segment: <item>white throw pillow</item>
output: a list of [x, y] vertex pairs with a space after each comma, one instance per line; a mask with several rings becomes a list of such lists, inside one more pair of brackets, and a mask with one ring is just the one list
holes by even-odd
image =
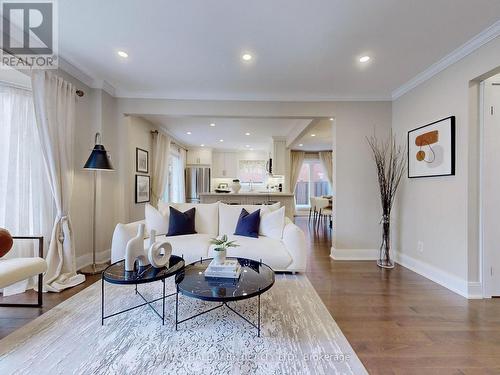
[[280, 209], [281, 205], [281, 202], [277, 202], [275, 203], [270, 205], [266, 205], [266, 207], [268, 207], [271, 212], [275, 211], [279, 209]]
[[[165, 235], [168, 233], [169, 221], [169, 215], [168, 204], [167, 209], [162, 212], [158, 210], [148, 203], [145, 203], [145, 218], [146, 228], [149, 234], [154, 228], [157, 235]], [[161, 208], [164, 209], [164, 207]]]
[[265, 214], [270, 212], [269, 208], [264, 205], [228, 205], [220, 202], [219, 209], [219, 235], [227, 234], [228, 235], [233, 235], [235, 231], [238, 220], [242, 209], [245, 208], [250, 214], [260, 208], [260, 214], [261, 218]]
[[195, 229], [197, 233], [208, 234], [215, 237], [218, 235], [219, 230], [218, 226], [219, 204], [218, 202], [214, 203], [207, 204], [191, 203], [172, 203], [171, 206], [182, 212], [184, 212], [194, 207], [196, 208], [195, 215]]
[[167, 216], [168, 218], [170, 211], [170, 204], [165, 202], [162, 200], [161, 199], [158, 203], [158, 210], [163, 216]]
[[259, 229], [259, 235], [265, 236], [274, 239], [281, 240], [283, 236], [283, 231], [285, 223], [285, 207], [282, 207], [277, 210], [265, 213], [261, 217]]

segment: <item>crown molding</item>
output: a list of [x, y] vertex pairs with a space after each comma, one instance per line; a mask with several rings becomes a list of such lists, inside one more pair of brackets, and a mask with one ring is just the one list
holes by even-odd
[[73, 62], [59, 56], [59, 68], [91, 88], [100, 89], [106, 92], [111, 96], [116, 97], [115, 89], [110, 83], [103, 79], [96, 78], [94, 74], [84, 69], [79, 65]]
[[116, 89], [116, 97], [127, 99], [149, 99], [172, 100], [195, 101], [235, 101], [258, 102], [264, 101], [269, 102], [341, 102], [384, 102], [392, 100], [391, 96], [369, 97], [360, 97], [340, 96], [336, 97], [296, 96], [263, 96], [261, 97], [257, 95], [239, 96], [236, 95], [232, 96], [220, 95], [216, 94], [212, 95], [182, 95], [176, 96], [171, 93], [161, 92], [152, 92], [132, 91]]
[[434, 76], [467, 56], [484, 45], [500, 35], [500, 21], [498, 21], [490, 26], [461, 46], [437, 62], [428, 67], [428, 68], [392, 92], [392, 101], [397, 99]]

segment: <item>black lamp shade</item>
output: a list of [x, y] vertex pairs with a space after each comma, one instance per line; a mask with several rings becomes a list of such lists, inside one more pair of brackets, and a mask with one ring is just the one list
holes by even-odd
[[84, 166], [84, 169], [97, 170], [114, 170], [113, 166], [112, 166], [106, 150], [103, 145], [99, 144], [95, 144], [94, 148], [91, 153], [87, 161]]

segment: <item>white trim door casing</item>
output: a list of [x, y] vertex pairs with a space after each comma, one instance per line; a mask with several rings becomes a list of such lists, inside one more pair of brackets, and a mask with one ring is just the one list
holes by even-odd
[[484, 297], [500, 296], [500, 84], [500, 74], [497, 79], [491, 78], [482, 83], [481, 136], [480, 201], [480, 244], [482, 264], [483, 293]]

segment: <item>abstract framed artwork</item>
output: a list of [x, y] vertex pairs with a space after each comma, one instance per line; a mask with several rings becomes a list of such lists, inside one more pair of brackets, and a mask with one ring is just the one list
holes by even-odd
[[150, 176], [142, 175], [136, 175], [135, 178], [135, 203], [145, 203], [150, 201]]
[[434, 122], [412, 130], [408, 131], [408, 178], [432, 177], [455, 175], [455, 116], [451, 116]]
[[144, 150], [140, 148], [136, 148], [136, 172], [141, 173], [149, 173], [149, 164], [148, 151]]

